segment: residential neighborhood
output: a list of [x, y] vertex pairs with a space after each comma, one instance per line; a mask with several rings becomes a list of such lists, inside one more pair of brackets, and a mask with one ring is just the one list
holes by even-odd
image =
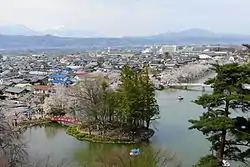
[[[153, 83], [157, 86], [178, 83], [191, 83], [195, 78], [203, 77], [209, 73], [209, 63], [218, 62], [246, 61], [246, 57], [241, 50], [233, 49], [224, 47], [219, 51], [213, 51], [212, 47], [179, 46], [173, 45], [167, 45], [165, 46], [153, 46], [131, 50], [106, 49], [108, 50], [85, 53], [81, 53], [65, 55], [36, 54], [22, 56], [8, 55], [1, 55], [0, 64], [0, 72], [1, 80], [0, 84], [1, 96], [1, 105], [6, 108], [13, 108], [13, 103], [22, 105], [14, 106], [15, 110], [7, 114], [12, 118], [14, 114], [27, 112], [36, 113], [39, 109], [39, 105], [43, 104], [45, 98], [55, 92], [55, 88], [58, 84], [67, 87], [83, 81], [87, 77], [94, 77], [101, 75], [109, 79], [110, 86], [115, 89], [119, 83], [119, 74], [122, 67], [126, 64], [135, 69], [141, 69], [146, 66], [150, 69], [150, 77]], [[28, 117], [22, 117], [28, 119]]]

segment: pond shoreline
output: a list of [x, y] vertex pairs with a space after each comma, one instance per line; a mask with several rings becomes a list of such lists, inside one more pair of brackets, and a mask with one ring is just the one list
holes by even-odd
[[[149, 140], [154, 134], [154, 131], [151, 129], [150, 128], [145, 136], [144, 134], [144, 138], [142, 139], [140, 139], [136, 138], [135, 140], [127, 139], [123, 139], [116, 137], [106, 137], [104, 136], [102, 137], [98, 135], [89, 134], [88, 132], [85, 132], [79, 129], [79, 128], [77, 125], [69, 126], [68, 127], [59, 123], [55, 123], [61, 127], [66, 127], [66, 134], [70, 136], [72, 136], [78, 140], [83, 141], [85, 141], [94, 143], [111, 144], [133, 144], [142, 143]], [[52, 125], [54, 122], [50, 120], [46, 119], [42, 119], [44, 120], [33, 120], [20, 122], [19, 125], [22, 128], [30, 128], [35, 126], [44, 125]]]
[[91, 135], [87, 132], [82, 132], [84, 131], [79, 130], [78, 126], [71, 126], [67, 128], [66, 133], [69, 135], [74, 137], [78, 140], [82, 141], [86, 141], [95, 143], [112, 144], [135, 144], [144, 142], [148, 140], [154, 135], [154, 131], [151, 129], [149, 129], [149, 131], [148, 135], [144, 138], [140, 140], [136, 139], [136, 140], [127, 139], [123, 139], [116, 137], [102, 137], [98, 135]]

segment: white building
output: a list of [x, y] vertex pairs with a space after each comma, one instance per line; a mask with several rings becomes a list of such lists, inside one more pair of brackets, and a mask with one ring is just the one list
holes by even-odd
[[143, 50], [142, 49], [141, 53], [148, 53], [152, 52], [152, 49], [151, 48], [147, 48]]
[[162, 54], [168, 52], [168, 53], [172, 53], [177, 51], [177, 45], [164, 45], [160, 48], [159, 53]]
[[204, 54], [200, 54], [199, 57], [199, 59], [203, 60], [212, 59], [211, 56]]

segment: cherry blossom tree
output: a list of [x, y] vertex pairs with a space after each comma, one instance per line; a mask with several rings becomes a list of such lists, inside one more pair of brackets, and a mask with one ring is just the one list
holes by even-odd
[[1, 110], [0, 112], [0, 165], [5, 166], [21, 167], [25, 164], [27, 163], [28, 159], [28, 154], [27, 154], [25, 149], [25, 145], [20, 139], [20, 135], [22, 131], [21, 129], [15, 130], [13, 128], [6, 119], [3, 114]]
[[73, 100], [72, 97], [68, 96], [67, 92], [67, 88], [62, 85], [59, 85], [55, 87], [55, 93], [51, 94], [50, 96], [45, 98], [44, 103], [42, 107], [43, 107], [44, 113], [49, 114], [62, 115], [66, 115], [64, 114], [70, 112], [70, 108], [71, 108], [73, 104]]
[[206, 64], [188, 64], [184, 66], [176, 69], [172, 69], [171, 71], [164, 72], [161, 79], [162, 81], [163, 82], [168, 84], [175, 83], [188, 83], [195, 79], [197, 79], [205, 75], [208, 70], [209, 70], [210, 66]]

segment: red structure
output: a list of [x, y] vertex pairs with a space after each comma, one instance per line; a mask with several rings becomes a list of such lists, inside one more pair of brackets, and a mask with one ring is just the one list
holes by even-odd
[[52, 120], [50, 121], [55, 121], [64, 123], [69, 124], [77, 124], [77, 121], [73, 118], [69, 117], [57, 116], [53, 116], [49, 118]]

